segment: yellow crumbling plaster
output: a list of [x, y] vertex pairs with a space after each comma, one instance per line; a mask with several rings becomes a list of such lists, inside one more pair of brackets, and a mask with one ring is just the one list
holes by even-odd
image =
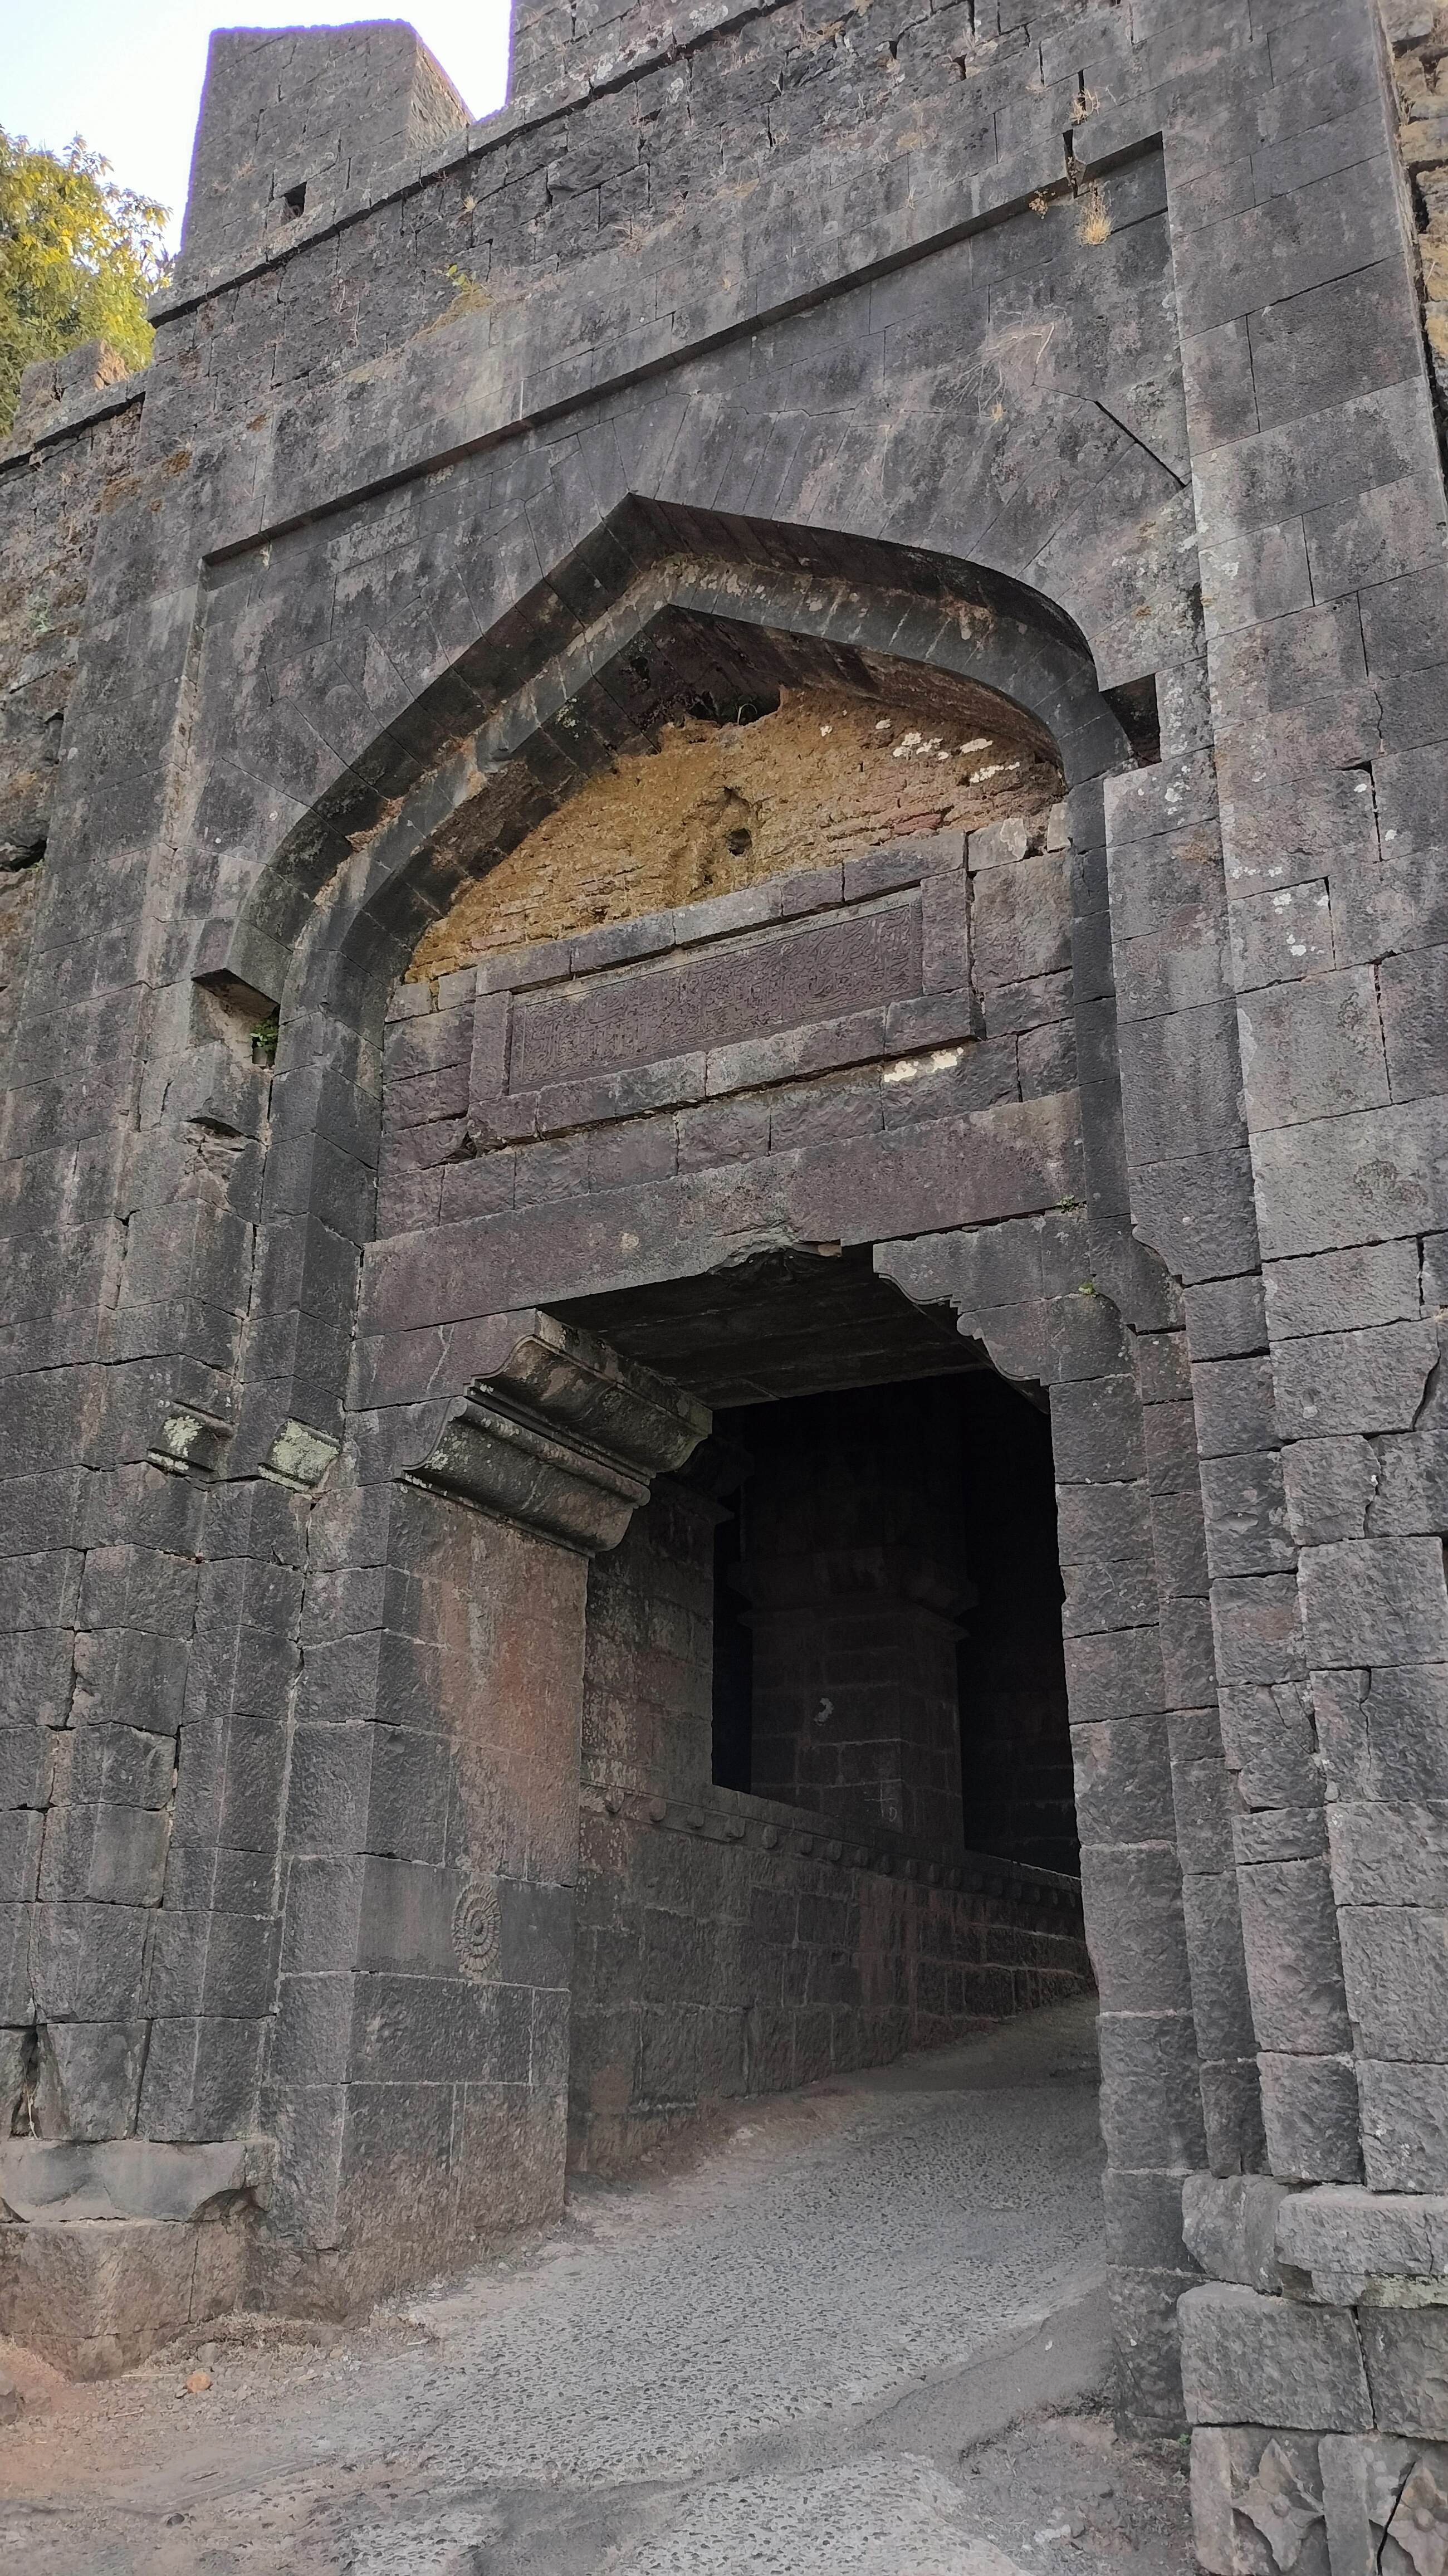
[[831, 689], [784, 690], [777, 711], [742, 725], [688, 717], [661, 729], [656, 748], [623, 755], [542, 821], [425, 935], [407, 979], [437, 978], [486, 956], [733, 891], [792, 870], [817, 867], [911, 835], [950, 827], [973, 829], [1004, 815], [1037, 815], [1062, 793], [1061, 774], [1035, 737], [1002, 701], [986, 718], [952, 686], [905, 706]]

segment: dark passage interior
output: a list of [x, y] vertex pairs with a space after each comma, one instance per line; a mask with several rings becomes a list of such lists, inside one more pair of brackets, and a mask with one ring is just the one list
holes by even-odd
[[1074, 1874], [1079, 1867], [1067, 1716], [1049, 1427], [1041, 1413], [990, 1370], [897, 1386], [826, 1393], [722, 1414], [739, 1482], [718, 1500], [714, 1574], [714, 1777], [717, 1784], [824, 1809], [865, 1831], [879, 1825], [934, 1847], [963, 1847]]
[[713, 1508], [713, 1775], [716, 1785], [819, 1811], [862, 1836], [900, 1836], [931, 1854], [986, 1853], [1074, 1875], [1080, 1870], [1066, 1697], [1049, 1420], [1034, 1401], [1001, 1379], [945, 1313], [918, 1310], [872, 1271], [868, 1250], [832, 1256], [772, 1253], [709, 1279], [668, 1283], [654, 1291], [576, 1301], [559, 1311], [690, 1386], [715, 1408], [715, 1436], [684, 1476]]
[[955, 1390], [963, 1402], [962, 1499], [965, 1558], [975, 1595], [957, 1651], [966, 1846], [1076, 1875], [1080, 1866], [1061, 1624], [1062, 1599], [1050, 1430], [1046, 1415], [993, 1372], [981, 1372]]
[[713, 1409], [714, 1433], [636, 1514], [622, 1543], [591, 1563], [584, 1676], [578, 1942], [569, 2052], [573, 2156], [597, 2168], [622, 2167], [704, 2102], [774, 2092], [957, 2039], [972, 2028], [1089, 1992], [1067, 1730], [1051, 1441], [1040, 1401], [1002, 1381], [947, 1308], [921, 1309], [875, 1273], [870, 1249], [775, 1250], [714, 1274], [574, 1302], [554, 1311], [698, 1393]]

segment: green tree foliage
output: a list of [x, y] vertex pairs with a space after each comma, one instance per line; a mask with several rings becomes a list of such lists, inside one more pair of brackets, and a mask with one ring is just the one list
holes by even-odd
[[34, 360], [59, 357], [92, 337], [106, 339], [133, 368], [147, 363], [153, 334], [146, 318], [146, 300], [163, 278], [167, 265], [162, 236], [168, 210], [110, 181], [110, 164], [77, 136], [60, 156], [0, 129], [0, 437], [7, 432], [14, 418], [21, 373]]

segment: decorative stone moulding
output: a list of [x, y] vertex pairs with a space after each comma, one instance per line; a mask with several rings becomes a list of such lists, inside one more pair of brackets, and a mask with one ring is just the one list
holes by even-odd
[[149, 1464], [164, 1473], [177, 1476], [212, 1472], [219, 1463], [223, 1443], [230, 1437], [231, 1426], [217, 1417], [204, 1415], [192, 1406], [178, 1405], [166, 1411], [147, 1455]]
[[1082, 1902], [1080, 1879], [1023, 1862], [1006, 1869], [985, 1854], [929, 1855], [896, 1836], [889, 1844], [851, 1845], [831, 1829], [830, 1819], [804, 1821], [803, 1811], [750, 1796], [742, 1811], [728, 1803], [739, 1793], [717, 1792], [709, 1809], [654, 1793], [632, 1793], [615, 1786], [586, 1786], [583, 1795], [584, 1810], [656, 1830], [755, 1848], [784, 1857], [812, 1858], [883, 1876], [898, 1875], [925, 1888], [1010, 1902], [1037, 1918], [1060, 1914], [1079, 1923]]
[[623, 1359], [597, 1338], [538, 1313], [508, 1321], [526, 1324], [495, 1371], [474, 1382], [432, 1452], [406, 1479], [587, 1555], [619, 1544], [634, 1512], [648, 1500], [652, 1477], [681, 1466], [712, 1427], [709, 1409], [653, 1371]]
[[479, 1983], [488, 1983], [496, 1977], [501, 1953], [500, 1909], [496, 1881], [482, 1881], [465, 1889], [454, 1912], [452, 1927], [453, 1946], [462, 1976]]
[[1197, 2432], [1193, 2442], [1192, 2491], [1197, 2557], [1208, 2576], [1263, 2576], [1266, 2570], [1293, 2571], [1293, 2576], [1441, 2576], [1448, 2565], [1448, 2448], [1384, 2435], [1315, 2435], [1244, 2427]]
[[341, 1445], [335, 1438], [289, 1418], [276, 1436], [259, 1471], [270, 1480], [296, 1492], [315, 1492], [321, 1487]]

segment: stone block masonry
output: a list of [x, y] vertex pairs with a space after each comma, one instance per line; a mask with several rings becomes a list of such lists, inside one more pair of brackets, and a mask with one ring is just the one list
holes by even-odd
[[[0, 472], [0, 1847], [0, 2322], [98, 2370], [237, 2300], [340, 2313], [558, 2207], [569, 2141], [616, 2159], [704, 2100], [899, 2045], [1082, 1972], [1023, 1838], [1075, 1848], [1100, 2027], [1122, 2411], [1196, 2432], [1199, 2554], [1208, 2569], [1430, 2567], [1447, 2531], [1438, 2206], [1448, 2188], [1443, 1829], [1448, 1658], [1441, 1334], [1448, 1303], [1441, 194], [1448, 26], [1429, 0], [1008, 0], [819, 17], [801, 0], [661, 13], [520, 7], [510, 105], [479, 125], [406, 27], [223, 32], [212, 46], [182, 261], [139, 377], [94, 348], [32, 373]], [[756, 1561], [759, 1778], [747, 1789], [710, 1774], [711, 1577], [734, 1411], [927, 1384], [992, 1369], [1049, 1437], [1058, 1554], [1015, 1598], [1062, 1649], [1064, 1684], [987, 1686], [996, 1895], [955, 1794], [948, 1661], [972, 1650], [966, 1575], [926, 1598], [923, 1538], [847, 1610], [862, 1698], [801, 1739], [810, 1620], [862, 1571], [855, 1537]], [[965, 1547], [992, 1490], [980, 1440]]]
[[613, 2171], [672, 2136], [701, 2110], [788, 2088], [961, 2037], [993, 2021], [1091, 1991], [1091, 1974], [1073, 1879], [980, 1855], [925, 1861], [897, 1837], [875, 1849], [836, 1835], [818, 1812], [705, 1788], [688, 1807], [607, 1790], [585, 1795], [580, 1854], [579, 1946], [571, 2042], [570, 2150], [580, 2166]]

